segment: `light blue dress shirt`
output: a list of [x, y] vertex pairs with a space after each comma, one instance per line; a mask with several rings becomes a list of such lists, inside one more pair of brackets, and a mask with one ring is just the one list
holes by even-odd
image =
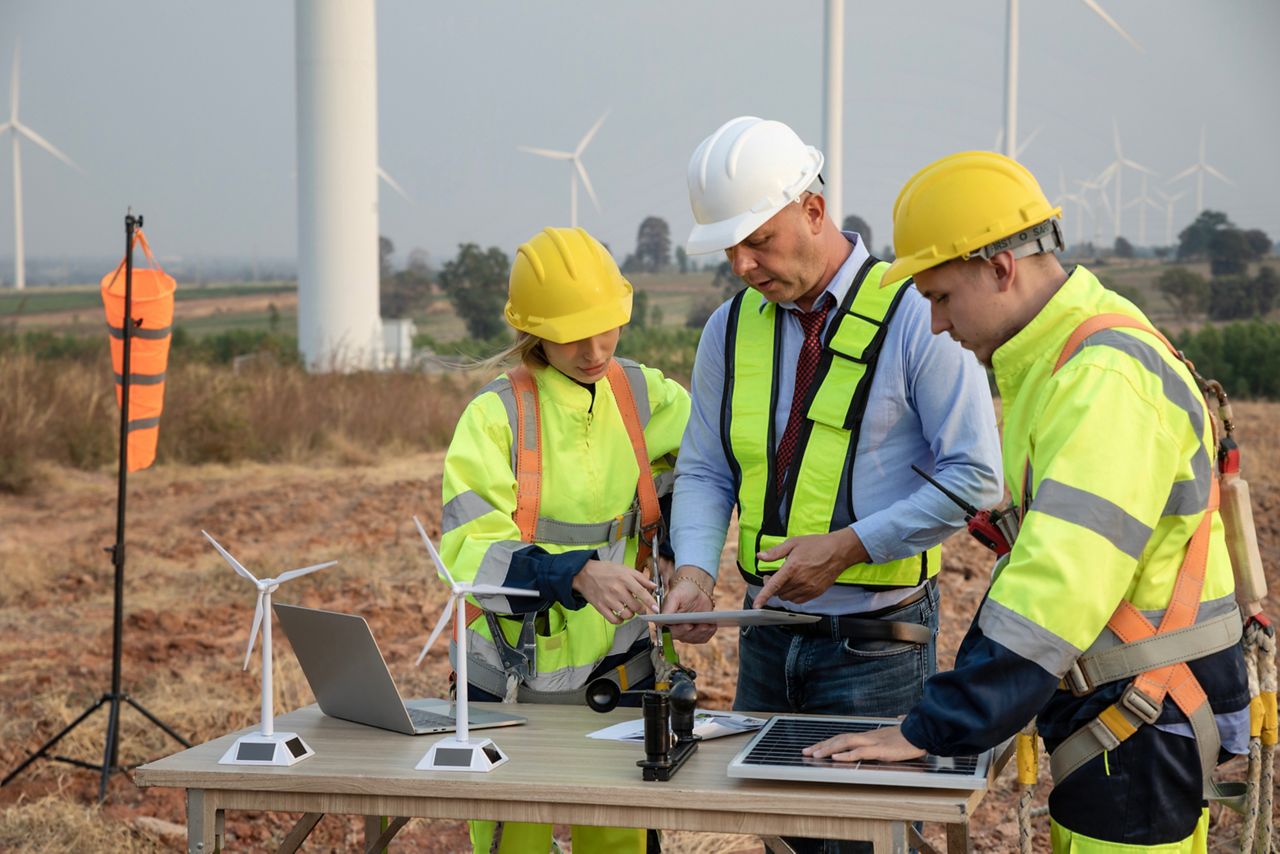
[[[911, 470], [913, 464], [930, 473], [950, 490], [978, 508], [997, 506], [1002, 497], [1000, 446], [986, 373], [973, 355], [948, 337], [930, 334], [930, 306], [911, 285], [890, 322], [872, 384], [856, 452], [850, 488], [857, 520], [851, 525], [875, 563], [910, 557], [934, 546], [965, 525], [963, 511]], [[733, 479], [719, 431], [724, 385], [724, 351], [729, 303], [723, 304], [709, 318], [699, 344], [692, 377], [692, 409], [677, 462], [671, 536], [677, 565], [696, 565], [716, 578], [730, 518], [736, 504]], [[769, 605], [808, 613], [851, 614], [890, 606], [912, 594], [917, 588], [879, 589], [835, 584], [818, 598], [802, 604], [771, 598]], [[857, 233], [845, 232], [853, 250], [826, 288], [839, 305], [869, 254]], [[804, 337], [799, 322], [788, 310], [781, 313], [781, 359], [783, 366], [795, 366]], [[776, 437], [783, 436], [794, 391], [794, 367], [782, 369], [775, 413]], [[745, 296], [742, 311], [764, 309], [764, 299], [753, 291]], [[749, 597], [759, 592], [759, 585], [749, 585]], [[838, 313], [832, 310], [825, 321], [829, 325]], [[780, 308], [795, 309], [794, 303], [780, 303]]]

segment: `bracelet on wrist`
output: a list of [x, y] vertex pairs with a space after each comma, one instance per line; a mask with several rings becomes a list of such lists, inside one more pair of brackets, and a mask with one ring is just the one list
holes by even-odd
[[675, 580], [675, 584], [684, 581], [689, 582], [714, 604], [714, 597], [711, 590], [705, 587], [690, 575], [678, 575]]

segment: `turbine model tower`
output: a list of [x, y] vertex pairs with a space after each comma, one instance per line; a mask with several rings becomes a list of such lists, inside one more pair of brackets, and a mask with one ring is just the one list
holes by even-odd
[[[1017, 120], [1019, 0], [1008, 0], [1007, 15], [1008, 13], [1006, 68], [1004, 153], [1015, 160], [1019, 149], [1017, 137]], [[1100, 7], [1096, 0], [1080, 0], [1138, 51], [1143, 53], [1143, 48]]]
[[[1232, 181], [1216, 168], [1206, 162], [1205, 155], [1205, 128], [1202, 124], [1198, 161], [1194, 164], [1171, 178], [1169, 183], [1173, 183], [1196, 173], [1196, 213], [1197, 217], [1204, 209], [1204, 176], [1208, 174], [1229, 185], [1234, 185]], [[15, 142], [15, 158], [16, 156], [16, 140]]]
[[58, 159], [79, 171], [84, 172], [74, 161], [33, 130], [22, 123], [18, 118], [19, 106], [19, 76], [20, 54], [19, 48], [15, 46], [13, 57], [10, 91], [10, 119], [0, 126], [0, 134], [11, 132], [14, 206], [15, 252], [15, 272], [14, 289], [19, 290], [25, 289], [25, 263], [22, 189], [20, 155], [20, 140], [23, 136]]
[[336, 560], [285, 572], [274, 578], [258, 579], [221, 546], [207, 531], [201, 532], [237, 573], [253, 583], [257, 589], [257, 600], [243, 667], [247, 670], [254, 644], [260, 631], [263, 639], [261, 648], [262, 668], [261, 722], [258, 732], [240, 737], [219, 760], [219, 764], [258, 765], [274, 765], [289, 766], [315, 754], [295, 732], [274, 732], [271, 596], [273, 592], [285, 582], [336, 564]]
[[579, 176], [597, 211], [600, 212], [600, 206], [586, 170], [580, 157], [609, 114], [607, 109], [586, 133], [572, 152], [522, 146], [516, 147], [521, 151], [556, 160], [566, 160], [571, 162], [570, 177], [570, 226], [576, 228], [578, 224], [577, 186]]
[[472, 594], [538, 597], [537, 591], [483, 584], [459, 583], [454, 580], [418, 519], [414, 516], [414, 522], [434, 564], [450, 585], [450, 597], [440, 618], [415, 663], [420, 665], [429, 650], [449, 623], [451, 616], [456, 618], [455, 633], [457, 648], [457, 688], [459, 697], [456, 703], [456, 733], [439, 740], [432, 746], [415, 767], [420, 770], [478, 771], [487, 772], [509, 760], [490, 738], [471, 739], [469, 731], [467, 688], [467, 659], [465, 614], [465, 595]]

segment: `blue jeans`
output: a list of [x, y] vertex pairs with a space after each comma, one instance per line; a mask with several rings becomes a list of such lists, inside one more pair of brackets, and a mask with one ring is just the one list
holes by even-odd
[[[778, 626], [748, 626], [740, 629], [738, 685], [733, 708], [742, 711], [888, 717], [903, 715], [922, 698], [924, 680], [936, 671], [936, 635], [938, 624], [938, 592], [936, 584], [929, 584], [922, 599], [896, 611], [880, 615], [880, 619], [930, 626], [934, 636], [926, 646], [894, 641], [839, 639], [798, 635]], [[799, 854], [861, 854], [873, 850], [868, 842], [786, 838]]]

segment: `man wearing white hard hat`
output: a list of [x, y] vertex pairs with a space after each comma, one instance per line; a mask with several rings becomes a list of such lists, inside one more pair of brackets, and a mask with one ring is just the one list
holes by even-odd
[[[688, 184], [695, 225], [687, 243], [690, 254], [722, 251], [746, 287], [712, 314], [701, 337], [692, 379], [693, 405], [677, 468], [672, 530], [678, 575], [694, 583], [673, 585], [663, 606], [672, 613], [708, 610], [731, 514], [739, 512], [738, 568], [748, 583], [747, 605], [823, 616], [819, 623], [741, 628], [736, 708], [762, 712], [894, 716], [904, 713], [920, 698], [924, 681], [934, 670], [941, 541], [964, 526], [963, 510], [911, 470], [916, 465], [969, 504], [993, 507], [1001, 499], [999, 443], [987, 377], [974, 357], [951, 340], [930, 335], [929, 306], [909, 282], [879, 287], [887, 263], [872, 257], [860, 234], [840, 231], [827, 215], [820, 174], [824, 156], [781, 122], [741, 116], [726, 123], [698, 145], [689, 164]], [[715, 629], [704, 624], [680, 627], [677, 638], [705, 642]]]

